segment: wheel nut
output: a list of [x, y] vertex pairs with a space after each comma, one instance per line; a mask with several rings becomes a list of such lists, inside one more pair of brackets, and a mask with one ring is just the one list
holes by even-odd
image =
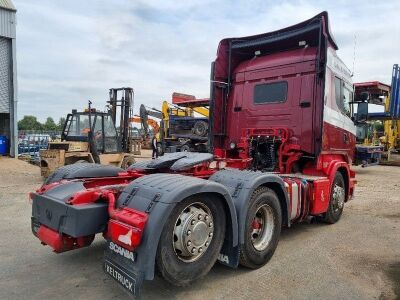
[[194, 248], [190, 251], [194, 254], [196, 252], [196, 248]]
[[199, 254], [200, 253], [204, 250], [200, 247], [199, 249], [198, 249]]
[[212, 227], [213, 226], [213, 222], [210, 222], [209, 225], [209, 227]]
[[209, 232], [209, 237], [212, 237], [213, 235], [212, 231], [210, 234]]
[[195, 224], [195, 220], [192, 220], [191, 223], [191, 225], [194, 225]]
[[191, 230], [188, 230], [187, 233], [187, 235], [190, 235], [191, 234]]
[[203, 220], [201, 219], [203, 218], [201, 214], [199, 214], [198, 217], [199, 220]]
[[209, 218], [209, 216], [207, 214], [205, 217], [206, 222]]
[[187, 244], [187, 246], [190, 246], [192, 244], [191, 241], [188, 241]]
[[207, 241], [205, 244], [205, 247], [208, 247], [209, 243]]

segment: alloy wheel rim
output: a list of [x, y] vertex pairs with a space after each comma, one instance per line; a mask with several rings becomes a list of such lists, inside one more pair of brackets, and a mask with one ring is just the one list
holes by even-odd
[[255, 214], [251, 224], [251, 241], [254, 248], [258, 251], [262, 251], [266, 249], [269, 245], [272, 239], [273, 234], [275, 226], [273, 210], [268, 204], [264, 204], [258, 208]]
[[175, 253], [179, 259], [185, 262], [193, 262], [197, 260], [205, 253], [213, 238], [214, 230], [214, 224], [213, 217], [209, 208], [202, 203], [197, 202], [189, 205], [180, 213], [175, 223], [172, 238], [172, 242]]

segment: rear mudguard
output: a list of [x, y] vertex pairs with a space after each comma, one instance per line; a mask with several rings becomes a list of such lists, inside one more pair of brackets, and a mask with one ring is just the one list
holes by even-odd
[[[227, 188], [235, 206], [238, 219], [238, 231], [239, 245], [243, 245], [245, 237], [245, 222], [249, 204], [249, 200], [253, 192], [260, 186], [267, 186], [274, 190], [278, 197], [281, 204], [283, 225], [290, 226], [290, 218], [289, 213], [290, 204], [286, 189], [282, 178], [275, 174], [233, 169], [228, 169], [226, 170], [221, 170], [210, 177], [209, 181], [214, 181], [221, 184]], [[237, 267], [239, 263], [239, 255], [232, 255], [236, 249], [228, 249], [225, 244], [221, 252], [220, 261], [224, 263], [227, 259], [229, 262], [228, 266]]]
[[44, 185], [60, 181], [64, 179], [86, 178], [107, 177], [111, 177], [118, 176], [119, 173], [125, 171], [122, 169], [111, 165], [107, 166], [98, 164], [86, 163], [80, 163], [74, 164], [64, 166], [59, 168], [55, 171], [45, 180]]
[[163, 229], [168, 218], [176, 204], [185, 199], [196, 194], [209, 193], [219, 196], [225, 205], [227, 217], [226, 238], [225, 236], [224, 247], [231, 249], [237, 249], [238, 242], [237, 227], [237, 218], [234, 204], [228, 191], [224, 186], [216, 182], [203, 179], [175, 174], [152, 174], [137, 179], [130, 183], [121, 194], [117, 201], [117, 207], [125, 206], [148, 213], [148, 221], [145, 227], [141, 243], [141, 245], [135, 250], [137, 258], [133, 266], [134, 272], [139, 279], [151, 280], [154, 278], [155, 260], [158, 243]]

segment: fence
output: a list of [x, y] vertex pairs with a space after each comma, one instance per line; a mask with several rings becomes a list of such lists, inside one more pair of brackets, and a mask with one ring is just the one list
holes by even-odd
[[48, 143], [55, 140], [60, 139], [60, 131], [19, 131], [18, 138], [18, 156], [27, 160], [29, 160], [34, 163], [38, 163], [40, 159], [39, 158], [39, 151], [42, 149], [48, 149]]

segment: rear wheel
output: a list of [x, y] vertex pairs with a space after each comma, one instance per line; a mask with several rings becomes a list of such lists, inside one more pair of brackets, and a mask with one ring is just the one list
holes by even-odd
[[200, 196], [191, 197], [183, 201], [176, 206], [167, 221], [164, 228], [158, 245], [156, 261], [159, 270], [164, 278], [171, 283], [178, 286], [185, 286], [206, 275], [215, 263], [222, 247], [225, 233], [225, 215], [224, 208], [221, 202], [213, 197], [200, 195]]
[[328, 211], [324, 214], [323, 219], [326, 223], [333, 224], [337, 222], [340, 218], [343, 212], [344, 205], [345, 199], [345, 183], [342, 175], [339, 171], [335, 175], [332, 185], [330, 200]]
[[200, 137], [206, 136], [206, 135], [208, 131], [208, 126], [207, 122], [203, 121], [197, 121], [194, 125], [193, 129], [193, 133], [197, 135], [198, 136], [202, 136]]
[[180, 152], [190, 152], [191, 150], [190, 146], [188, 144], [186, 144], [182, 146], [181, 145]]
[[121, 164], [121, 168], [125, 170], [129, 168], [130, 166], [136, 162], [134, 158], [134, 156], [127, 156], [123, 158], [123, 160]]
[[282, 215], [279, 200], [276, 194], [270, 189], [266, 187], [260, 187], [254, 191], [249, 203], [249, 207], [245, 222], [245, 238], [244, 243], [241, 247], [240, 252], [240, 265], [253, 269], [259, 268], [267, 263], [271, 258], [277, 246], [280, 236], [282, 221]]

